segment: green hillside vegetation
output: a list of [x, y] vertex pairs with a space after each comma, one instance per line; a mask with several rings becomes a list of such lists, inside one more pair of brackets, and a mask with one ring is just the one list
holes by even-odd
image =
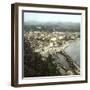
[[40, 22], [37, 23], [33, 22], [35, 23], [32, 22], [30, 23], [25, 23], [24, 25], [24, 29], [26, 32], [33, 31], [50, 31], [48, 32], [52, 31], [50, 32], [55, 31], [57, 31], [62, 32], [60, 31], [67, 32], [67, 31], [70, 32], [80, 32], [80, 23], [70, 23], [72, 22], [66, 23], [62, 22], [52, 23], [54, 22], [50, 23], [49, 22], [47, 23], [38, 23]]

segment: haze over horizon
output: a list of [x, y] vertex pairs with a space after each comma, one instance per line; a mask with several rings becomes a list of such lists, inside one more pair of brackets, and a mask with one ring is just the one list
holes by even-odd
[[24, 20], [25, 24], [27, 22], [39, 22], [43, 23], [52, 22], [67, 22], [76, 23], [80, 23], [81, 21], [81, 15], [77, 15], [65, 14], [58, 14], [44, 13], [37, 13], [25, 12], [24, 15]]

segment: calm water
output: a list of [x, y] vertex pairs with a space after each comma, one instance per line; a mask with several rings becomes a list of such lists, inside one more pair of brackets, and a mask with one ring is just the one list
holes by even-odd
[[73, 42], [65, 49], [65, 52], [77, 63], [80, 67], [80, 40], [77, 40]]

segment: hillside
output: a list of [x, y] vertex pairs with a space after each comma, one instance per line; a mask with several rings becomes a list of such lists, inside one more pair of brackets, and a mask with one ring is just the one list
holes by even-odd
[[25, 23], [24, 26], [24, 30], [27, 31], [52, 31], [50, 32], [55, 31], [56, 31], [63, 32], [61, 31], [66, 32], [70, 32], [68, 31], [73, 32], [79, 32], [80, 30], [80, 23], [64, 22], [49, 22], [45, 23], [35, 22], [27, 22], [29, 23]]

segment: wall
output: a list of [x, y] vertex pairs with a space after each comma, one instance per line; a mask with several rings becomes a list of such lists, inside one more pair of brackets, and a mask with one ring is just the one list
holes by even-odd
[[[76, 84], [66, 85], [62, 85], [46, 86], [30, 87], [18, 88], [14, 88], [10, 86], [11, 70], [11, 43], [10, 39], [11, 41], [11, 35], [10, 37], [11, 33], [11, 6], [10, 8], [11, 3], [18, 2], [28, 2], [37, 3], [52, 4], [70, 5], [83, 6], [89, 6], [90, 9], [89, 2], [89, 0], [1, 0], [0, 3], [0, 90], [16, 90], [14, 89], [22, 90], [26, 89], [27, 90], [31, 89], [32, 90], [43, 90], [41, 89], [46, 90], [61, 90], [59, 89], [66, 90], [71, 90], [69, 89], [78, 90], [88, 90], [90, 87], [90, 77], [89, 79], [89, 83], [83, 84]], [[89, 35], [90, 33], [90, 31], [88, 31]], [[89, 70], [89, 74], [90, 76], [90, 72]], [[90, 19], [90, 17], [87, 18]], [[90, 50], [90, 48], [87, 49]], [[87, 62], [90, 63], [90, 61]], [[90, 39], [90, 34], [89, 36]], [[89, 44], [90, 46], [90, 41]], [[89, 13], [90, 15], [90, 12]], [[90, 66], [89, 67], [90, 69]]]

